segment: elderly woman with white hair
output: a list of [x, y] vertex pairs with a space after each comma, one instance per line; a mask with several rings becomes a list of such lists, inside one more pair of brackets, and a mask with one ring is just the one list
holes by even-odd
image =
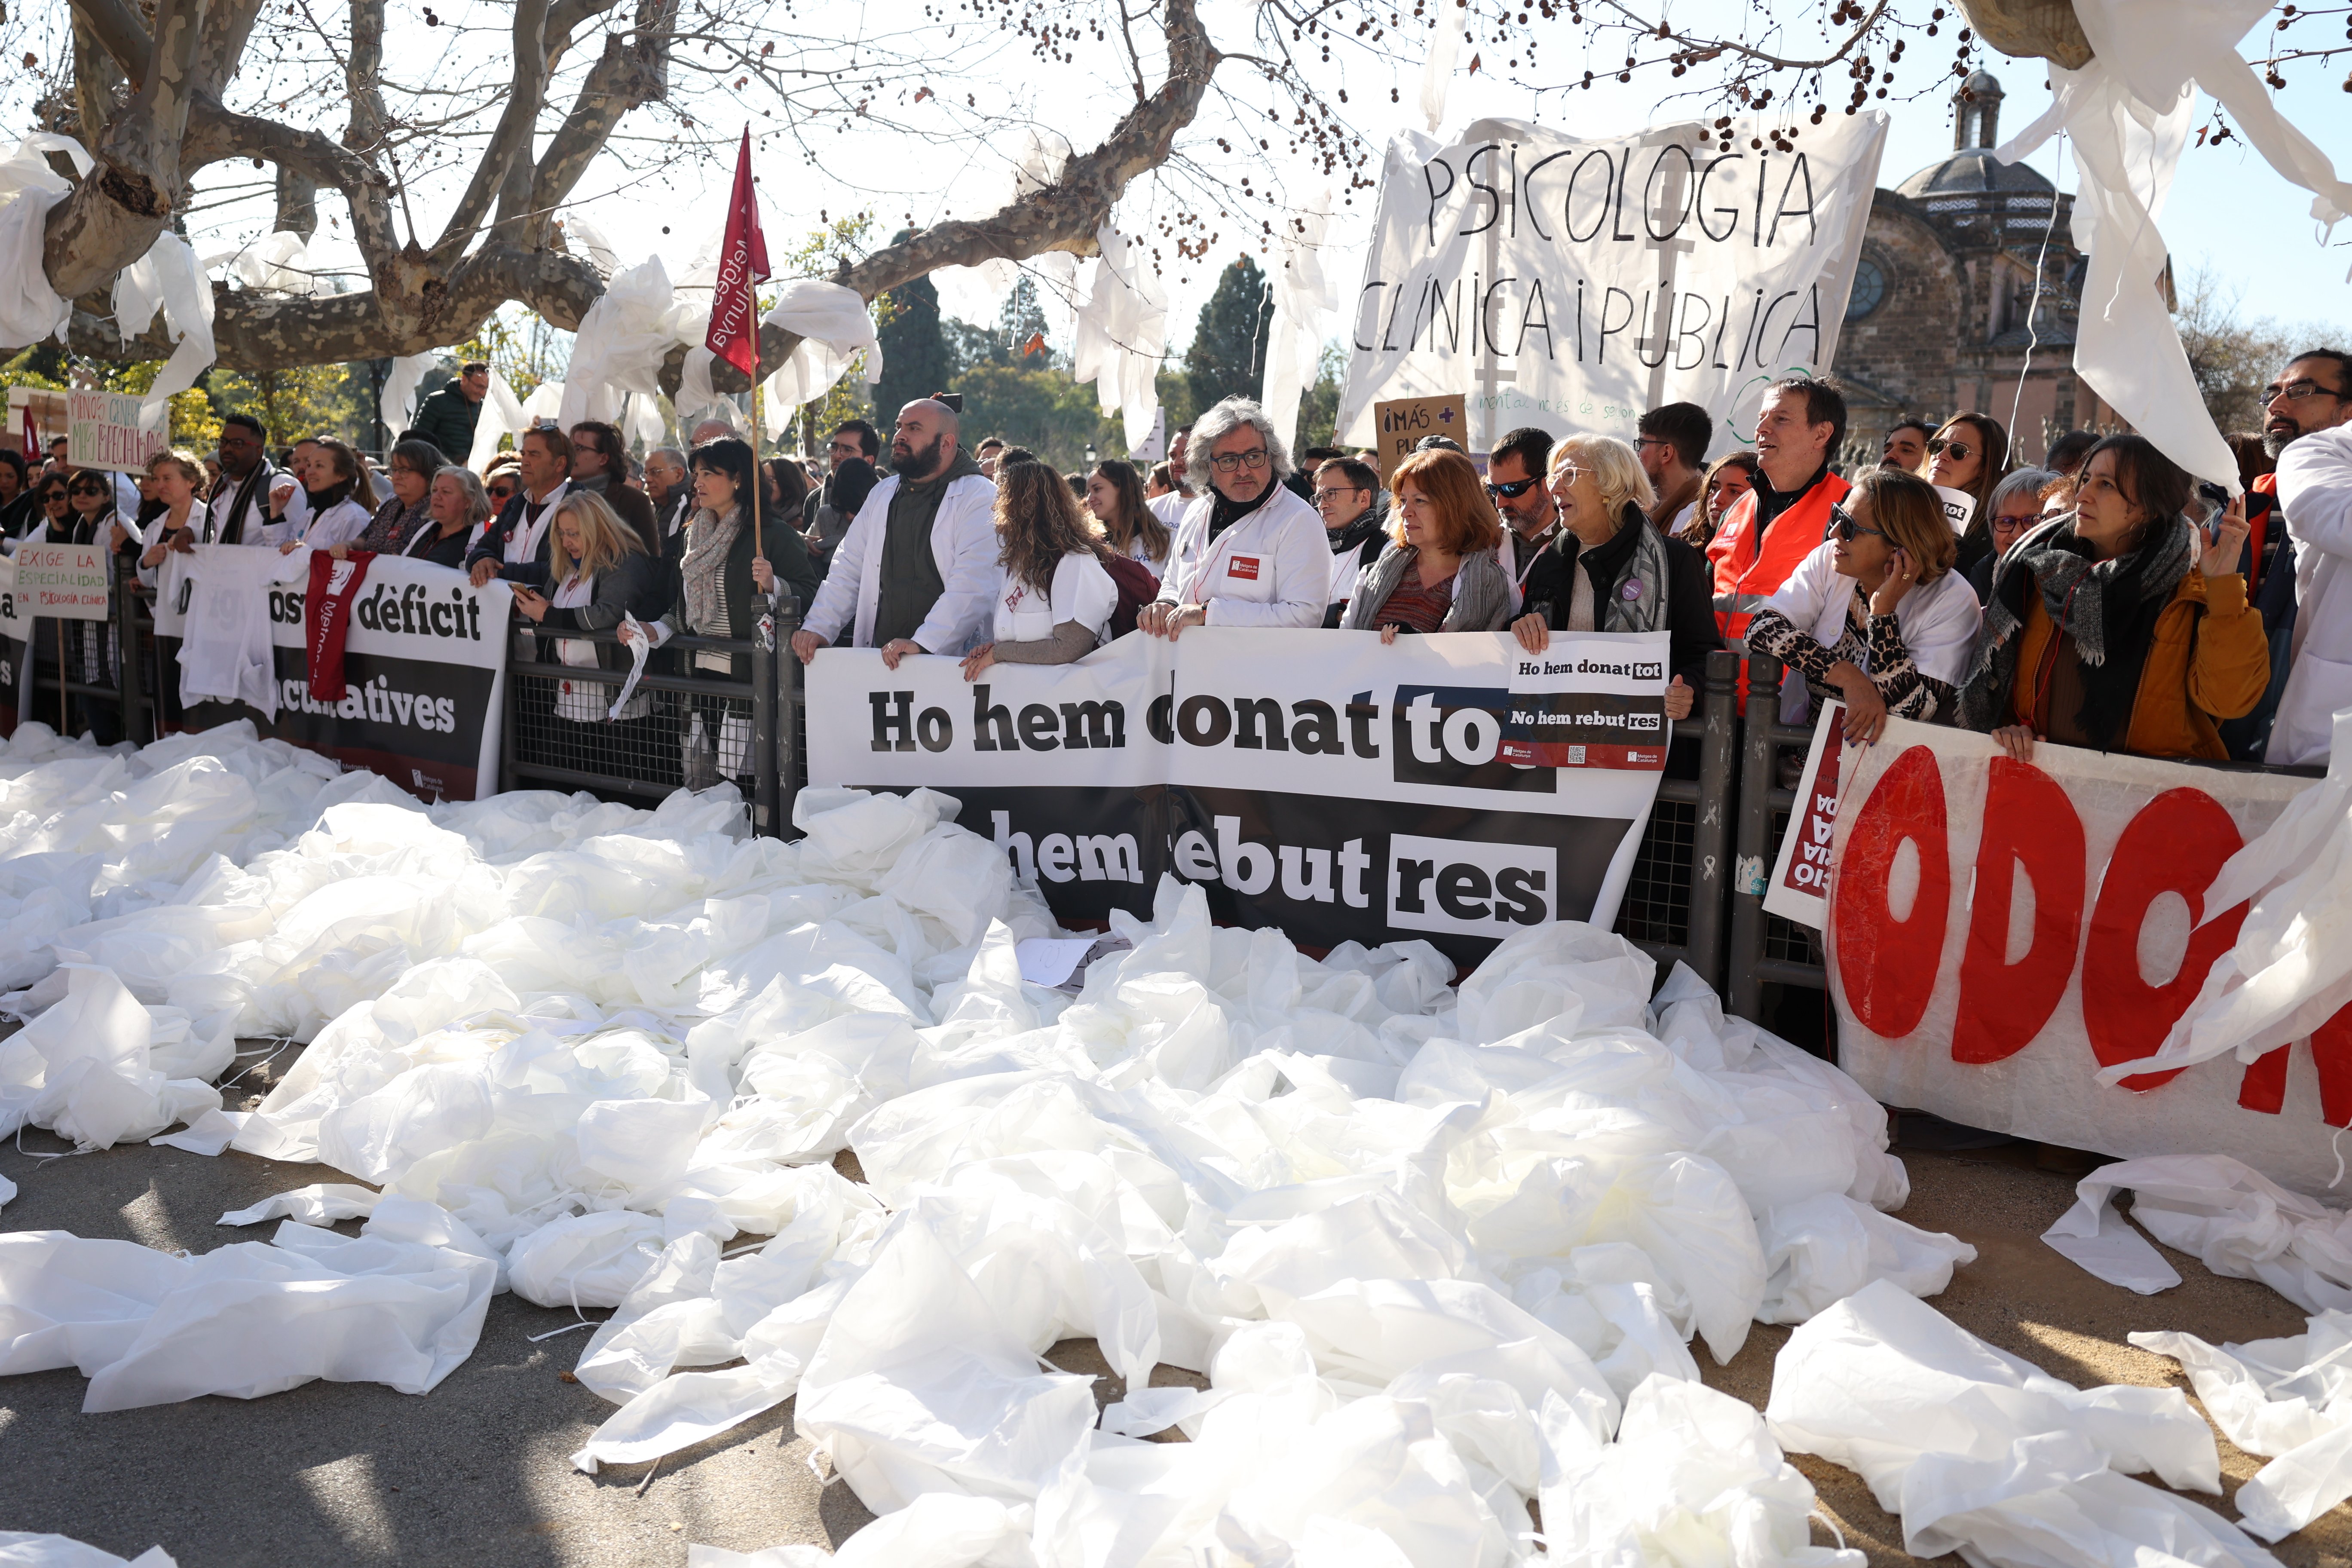
[[1288, 449], [1261, 405], [1236, 396], [1213, 405], [1192, 425], [1187, 454], [1188, 475], [1201, 494], [1181, 514], [1159, 598], [1138, 616], [1139, 629], [1173, 639], [1189, 625], [1319, 627], [1331, 597], [1333, 558], [1319, 514], [1282, 482], [1293, 470]]
[[1709, 653], [1722, 647], [1706, 561], [1686, 542], [1662, 535], [1646, 516], [1656, 497], [1634, 448], [1615, 437], [1572, 434], [1553, 446], [1548, 486], [1559, 511], [1561, 529], [1528, 567], [1523, 589], [1524, 613], [1510, 627], [1523, 647], [1538, 654], [1547, 649], [1553, 631], [1618, 633], [1667, 631], [1673, 679], [1666, 694], [1666, 714], [1675, 721], [1689, 716]]

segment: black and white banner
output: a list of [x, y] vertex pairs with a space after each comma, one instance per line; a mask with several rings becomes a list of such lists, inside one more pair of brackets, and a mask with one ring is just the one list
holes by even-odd
[[[198, 730], [241, 718], [250, 719], [261, 732], [376, 772], [424, 799], [472, 799], [498, 789], [510, 591], [500, 580], [476, 589], [461, 571], [390, 555], [377, 555], [353, 604], [343, 665], [347, 693], [339, 703], [321, 702], [309, 693], [304, 606], [309, 572], [306, 554], [288, 560], [289, 581], [256, 584], [241, 614], [266, 616], [277, 711], [266, 712], [258, 691], [242, 701], [203, 700], [184, 710], [184, 727]], [[224, 568], [247, 566], [268, 558], [251, 546], [199, 546], [189, 562], [158, 584], [158, 636], [194, 638], [207, 634], [190, 612], [208, 559], [218, 556]], [[166, 642], [179, 648], [184, 663], [190, 645]]]
[[1700, 404], [1717, 421], [1717, 453], [1747, 443], [1762, 389], [1777, 374], [1831, 367], [1860, 256], [1888, 120], [1875, 110], [1785, 133], [1774, 120], [1740, 118], [1718, 132], [1701, 122], [1668, 123], [1611, 138], [1573, 138], [1552, 127], [1504, 119], [1477, 120], [1452, 142], [1408, 132], [1388, 147], [1366, 272], [1349, 310], [1351, 355], [1337, 423], [1343, 440], [1370, 446], [1376, 403], [1452, 393], [1465, 396], [1471, 448], [1486, 451], [1499, 434], [1523, 425], [1633, 438], [1640, 413], [1676, 400]]
[[[1653, 764], [1559, 768], [1516, 765], [1501, 754], [1520, 650], [1501, 633], [1406, 637], [1384, 647], [1373, 633], [1192, 628], [1176, 643], [1131, 635], [1069, 667], [995, 666], [969, 684], [951, 658], [907, 658], [891, 672], [872, 650], [827, 649], [807, 670], [811, 783], [892, 789], [928, 786], [962, 800], [961, 824], [993, 837], [1066, 921], [1102, 920], [1114, 907], [1145, 914], [1161, 872], [1205, 886], [1216, 918], [1243, 926], [1276, 925], [1308, 947], [1422, 937], [1466, 963], [1518, 927], [1570, 918], [1612, 925], [1657, 788], [1664, 745]], [[1664, 636], [1563, 638], [1596, 663], [1654, 662], [1662, 670], [1647, 699], [1663, 704]], [[1622, 668], [1593, 689], [1623, 700]]]

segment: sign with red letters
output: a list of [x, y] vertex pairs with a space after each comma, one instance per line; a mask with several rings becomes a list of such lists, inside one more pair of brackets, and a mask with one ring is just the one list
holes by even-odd
[[2176, 1152], [2231, 1154], [2291, 1187], [2320, 1192], [2337, 1168], [2329, 1141], [2352, 1120], [2352, 1020], [2344, 1017], [2249, 1066], [2229, 1058], [2101, 1086], [2098, 1070], [2153, 1054], [2196, 996], [2209, 969], [2233, 942], [2246, 908], [2206, 909], [2203, 894], [2225, 861], [2312, 781], [2042, 745], [2031, 764], [2016, 763], [1985, 735], [1891, 720], [1883, 738], [1853, 754], [1839, 795], [1827, 942], [1843, 1067], [1879, 1100], [1970, 1125], [2120, 1156]]

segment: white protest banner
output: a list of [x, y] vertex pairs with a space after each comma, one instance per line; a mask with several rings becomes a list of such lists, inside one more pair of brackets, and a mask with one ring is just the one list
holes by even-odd
[[1839, 795], [1845, 705], [1835, 701], [1826, 703], [1818, 720], [1795, 795], [1795, 803], [1765, 890], [1763, 907], [1767, 911], [1816, 930], [1823, 929], [1827, 916], [1827, 894]]
[[1888, 121], [1875, 112], [1806, 126], [1791, 143], [1776, 120], [1739, 119], [1722, 133], [1696, 121], [1661, 125], [1621, 137], [1583, 139], [1522, 121], [1480, 120], [1452, 142], [1409, 132], [1389, 145], [1367, 270], [1349, 313], [1352, 352], [1338, 418], [1339, 439], [1370, 447], [1375, 403], [1469, 389], [1470, 449], [1489, 450], [1496, 435], [1522, 425], [1633, 437], [1639, 413], [1674, 400], [1697, 403], [1716, 419], [1718, 452], [1745, 443], [1765, 384], [1781, 373], [1830, 369], [1867, 220]]
[[16, 588], [16, 566], [13, 559], [0, 554], [0, 736], [13, 735], [19, 720], [32, 718], [28, 684], [27, 651], [34, 631], [32, 620], [21, 611]]
[[1508, 688], [1512, 701], [1498, 749], [1503, 761], [1518, 766], [1664, 769], [1671, 725], [1664, 716], [1668, 636], [1661, 632], [1633, 636], [1573, 635], [1555, 637], [1543, 655], [1515, 652]]
[[2352, 1120], [2352, 1021], [2344, 1018], [2249, 1067], [2229, 1058], [2101, 1086], [2098, 1070], [2154, 1053], [2234, 937], [2246, 909], [2205, 909], [2204, 892], [2223, 863], [2313, 782], [2037, 744], [2032, 765], [2016, 763], [1987, 736], [1891, 719], [1881, 740], [1854, 756], [1840, 795], [1826, 945], [1840, 1021], [1840, 1063], [1877, 1099], [1970, 1125], [2113, 1155], [2231, 1154], [2290, 1187], [2320, 1192], [2337, 1169], [2330, 1139]]
[[[498, 579], [478, 589], [457, 569], [380, 553], [353, 601], [345, 643], [345, 698], [331, 705], [309, 694], [305, 578], [270, 586], [257, 597], [256, 613], [267, 615], [279, 706], [274, 721], [244, 703], [205, 701], [185, 710], [185, 729], [202, 729], [240, 718], [252, 720], [258, 731], [373, 771], [425, 799], [477, 799], [498, 790], [511, 591]], [[184, 575], [166, 630], [166, 603], [159, 596], [159, 636], [202, 632], [202, 623], [185, 616], [191, 579]], [[196, 574], [211, 552], [251, 553], [246, 546], [199, 546], [191, 553]]]
[[155, 453], [169, 447], [168, 405], [159, 405], [152, 420], [143, 416], [142, 398], [100, 391], [73, 390], [68, 392], [68, 457], [73, 468], [142, 472]]
[[[1144, 911], [1162, 871], [1205, 886], [1214, 917], [1230, 924], [1278, 927], [1309, 947], [1423, 937], [1465, 963], [1521, 926], [1569, 918], [1612, 925], [1661, 776], [1652, 769], [1520, 767], [1499, 756], [1517, 645], [1503, 634], [1447, 634], [1381, 643], [1374, 633], [1192, 627], [1175, 645], [1133, 634], [1067, 667], [997, 666], [968, 684], [951, 658], [907, 658], [891, 672], [872, 650], [824, 650], [807, 669], [811, 784], [941, 791], [963, 801], [962, 825], [993, 837], [1065, 919], [1102, 919], [1111, 908]], [[1578, 639], [1644, 652], [1653, 638]]]
[[108, 552], [100, 545], [21, 544], [14, 558], [14, 594], [21, 615], [60, 619], [105, 620], [110, 613], [110, 564]]

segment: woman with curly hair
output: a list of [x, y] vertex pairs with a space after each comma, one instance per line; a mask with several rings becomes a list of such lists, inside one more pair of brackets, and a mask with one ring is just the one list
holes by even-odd
[[1001, 545], [994, 594], [992, 637], [964, 656], [961, 670], [970, 681], [996, 663], [1065, 664], [1081, 658], [1100, 643], [1118, 602], [1118, 592], [1106, 566], [1108, 550], [1065, 479], [1042, 462], [1017, 460], [1010, 451], [1000, 458], [994, 520]]

